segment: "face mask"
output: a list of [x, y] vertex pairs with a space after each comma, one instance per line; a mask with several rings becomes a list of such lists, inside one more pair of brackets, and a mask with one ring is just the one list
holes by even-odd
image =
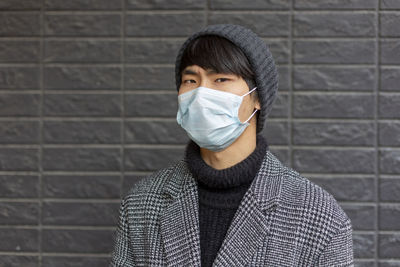
[[241, 96], [225, 92], [204, 87], [200, 87], [178, 96], [179, 109], [177, 115], [177, 122], [187, 133], [190, 138], [201, 147], [214, 151], [220, 151], [224, 149], [234, 142], [250, 124], [248, 122], [257, 111], [256, 109], [246, 121], [242, 123], [238, 116], [239, 109], [244, 97], [254, 91], [256, 87], [251, 90], [247, 93]]

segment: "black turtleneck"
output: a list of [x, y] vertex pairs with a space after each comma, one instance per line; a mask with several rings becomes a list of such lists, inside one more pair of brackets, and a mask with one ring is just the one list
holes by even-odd
[[261, 135], [257, 135], [256, 148], [247, 158], [233, 166], [220, 170], [215, 169], [205, 163], [200, 154], [200, 149], [198, 145], [191, 140], [186, 149], [186, 160], [190, 170], [198, 182], [199, 210], [201, 258], [202, 267], [211, 266], [225, 237], [227, 231], [238, 207], [243, 197], [261, 166], [262, 161], [268, 147], [266, 141]]

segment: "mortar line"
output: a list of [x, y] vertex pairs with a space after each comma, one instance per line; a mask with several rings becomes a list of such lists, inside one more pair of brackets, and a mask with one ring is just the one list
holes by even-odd
[[120, 32], [121, 36], [120, 38], [121, 44], [120, 60], [121, 68], [121, 76], [120, 80], [121, 86], [121, 122], [120, 129], [121, 147], [120, 145], [121, 160], [120, 167], [121, 165], [120, 180], [120, 196], [123, 197], [123, 190], [125, 170], [124, 166], [125, 160], [125, 85], [124, 81], [125, 73], [125, 51], [126, 47], [125, 40], [125, 26], [126, 18], [125, 1], [121, 0], [121, 6], [122, 10], [121, 19], [121, 28]]
[[289, 72], [289, 76], [288, 105], [288, 129], [289, 135], [288, 139], [289, 157], [289, 162], [291, 168], [293, 165], [293, 146], [292, 148], [293, 140], [293, 122], [292, 118], [293, 106], [293, 54], [293, 31], [294, 9], [294, 0], [292, 0], [291, 3], [289, 17], [289, 34], [288, 38], [289, 60], [288, 64]]
[[39, 204], [38, 213], [38, 266], [41, 267], [42, 265], [42, 249], [43, 245], [42, 230], [42, 224], [43, 192], [43, 110], [44, 88], [44, 27], [45, 5], [45, 0], [41, 0], [40, 23], [40, 43], [39, 72], [39, 85], [40, 89], [39, 104], [39, 147], [38, 160], [39, 164], [38, 169], [39, 173], [38, 178], [39, 187], [38, 194], [39, 199], [38, 206]]
[[375, 75], [374, 102], [375, 109], [374, 112], [374, 127], [376, 135], [375, 136], [375, 184], [374, 183], [375, 189], [376, 207], [375, 214], [376, 222], [375, 235], [375, 243], [374, 241], [375, 249], [374, 255], [375, 259], [375, 265], [378, 266], [379, 260], [379, 230], [380, 226], [379, 221], [379, 197], [380, 199], [379, 190], [379, 181], [380, 177], [379, 164], [379, 129], [378, 125], [379, 115], [378, 113], [379, 109], [379, 100], [380, 78], [380, 36], [380, 9], [381, 1], [379, 0], [377, 2], [375, 13], [376, 13], [376, 25], [375, 42], [376, 46], [375, 65]]

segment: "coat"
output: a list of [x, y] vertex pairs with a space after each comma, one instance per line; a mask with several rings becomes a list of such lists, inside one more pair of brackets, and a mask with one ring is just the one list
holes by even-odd
[[[243, 197], [212, 266], [271, 266], [275, 267], [294, 266], [353, 266], [352, 228], [350, 219], [330, 194], [292, 169], [283, 165], [268, 149], [260, 169]], [[189, 170], [186, 162], [182, 160], [166, 168], [158, 171], [146, 178], [139, 181], [122, 200], [120, 208], [119, 221], [115, 237], [115, 244], [110, 267], [147, 266], [201, 266], [197, 182]]]

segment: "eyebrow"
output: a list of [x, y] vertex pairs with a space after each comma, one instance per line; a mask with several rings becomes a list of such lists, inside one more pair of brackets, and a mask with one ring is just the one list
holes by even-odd
[[[185, 69], [182, 73], [183, 74], [192, 75], [196, 75], [199, 74], [191, 69]], [[215, 74], [219, 73], [217, 71], [213, 69], [209, 69], [208, 71], [207, 69], [207, 74]]]

